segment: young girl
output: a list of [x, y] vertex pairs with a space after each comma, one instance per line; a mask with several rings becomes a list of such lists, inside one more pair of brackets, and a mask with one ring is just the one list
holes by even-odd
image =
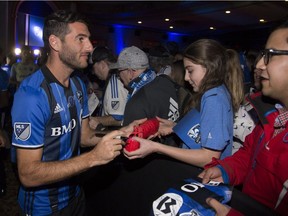
[[243, 99], [243, 74], [240, 66], [239, 61], [235, 61], [236, 51], [226, 49], [216, 41], [208, 39], [202, 39], [193, 43], [187, 47], [184, 53], [185, 79], [192, 87], [195, 94], [190, 106], [187, 109], [187, 114], [176, 124], [170, 121], [158, 118], [160, 125], [159, 134], [163, 136], [175, 132], [184, 141], [183, 148], [172, 147], [148, 140], [136, 137], [132, 139], [140, 142], [140, 149], [130, 152], [124, 150], [125, 156], [130, 159], [142, 158], [152, 153], [157, 153], [167, 155], [171, 157], [190, 164], [201, 167], [211, 161], [212, 157], [221, 158], [231, 155], [233, 139], [233, 121], [234, 111], [238, 109]]

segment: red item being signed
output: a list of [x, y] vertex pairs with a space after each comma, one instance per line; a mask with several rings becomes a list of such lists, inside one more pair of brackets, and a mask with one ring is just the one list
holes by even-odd
[[139, 148], [140, 147], [140, 143], [137, 141], [133, 140], [133, 137], [136, 136], [141, 138], [145, 138], [145, 139], [154, 134], [158, 131], [159, 127], [159, 122], [156, 117], [151, 119], [149, 119], [140, 125], [134, 127], [134, 130], [129, 137], [126, 142], [125, 149], [130, 152], [135, 150]]

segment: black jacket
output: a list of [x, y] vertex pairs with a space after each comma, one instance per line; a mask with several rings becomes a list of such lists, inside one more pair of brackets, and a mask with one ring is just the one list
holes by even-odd
[[156, 77], [153, 81], [142, 87], [127, 103], [125, 108], [123, 125], [125, 126], [137, 119], [148, 118], [153, 118], [156, 116], [167, 119], [177, 122], [182, 114], [184, 106], [191, 99], [191, 95], [185, 88], [180, 86], [172, 80], [169, 76], [165, 75], [161, 75]]

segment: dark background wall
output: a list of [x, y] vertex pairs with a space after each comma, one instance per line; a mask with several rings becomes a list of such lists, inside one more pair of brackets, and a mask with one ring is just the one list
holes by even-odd
[[[166, 44], [172, 41], [176, 41], [181, 51], [183, 49], [188, 45], [195, 40], [204, 37], [218, 40], [228, 47], [240, 50], [258, 49], [262, 49], [272, 27], [276, 26], [277, 22], [273, 23], [265, 28], [249, 28], [239, 31], [225, 32], [214, 34], [213, 33], [185, 34], [172, 35], [168, 32], [152, 29], [138, 28], [126, 26], [112, 25], [105, 23], [101, 23], [96, 19], [92, 19], [92, 26], [91, 31], [92, 35], [91, 39], [94, 45], [105, 45], [110, 47], [118, 54], [123, 47], [128, 46], [135, 45], [141, 48], [147, 48], [161, 44]], [[0, 27], [2, 30], [0, 44], [5, 53], [13, 51], [16, 46], [20, 47], [25, 44], [24, 32], [25, 30], [25, 19], [20, 17], [25, 13], [43, 18], [52, 12], [58, 9], [67, 9], [78, 10], [82, 4], [87, 4], [84, 2], [76, 2], [46, 1], [0, 1]], [[89, 11], [90, 17], [93, 11]]]

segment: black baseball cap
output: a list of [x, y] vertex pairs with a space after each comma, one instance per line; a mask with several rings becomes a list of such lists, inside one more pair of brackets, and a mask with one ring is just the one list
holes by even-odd
[[115, 63], [117, 60], [115, 56], [114, 56], [112, 52], [108, 47], [102, 46], [98, 46], [97, 48], [96, 46], [90, 55], [89, 60], [89, 64], [95, 65], [94, 64], [97, 62], [99, 62], [106, 59], [108, 61], [112, 63]]

